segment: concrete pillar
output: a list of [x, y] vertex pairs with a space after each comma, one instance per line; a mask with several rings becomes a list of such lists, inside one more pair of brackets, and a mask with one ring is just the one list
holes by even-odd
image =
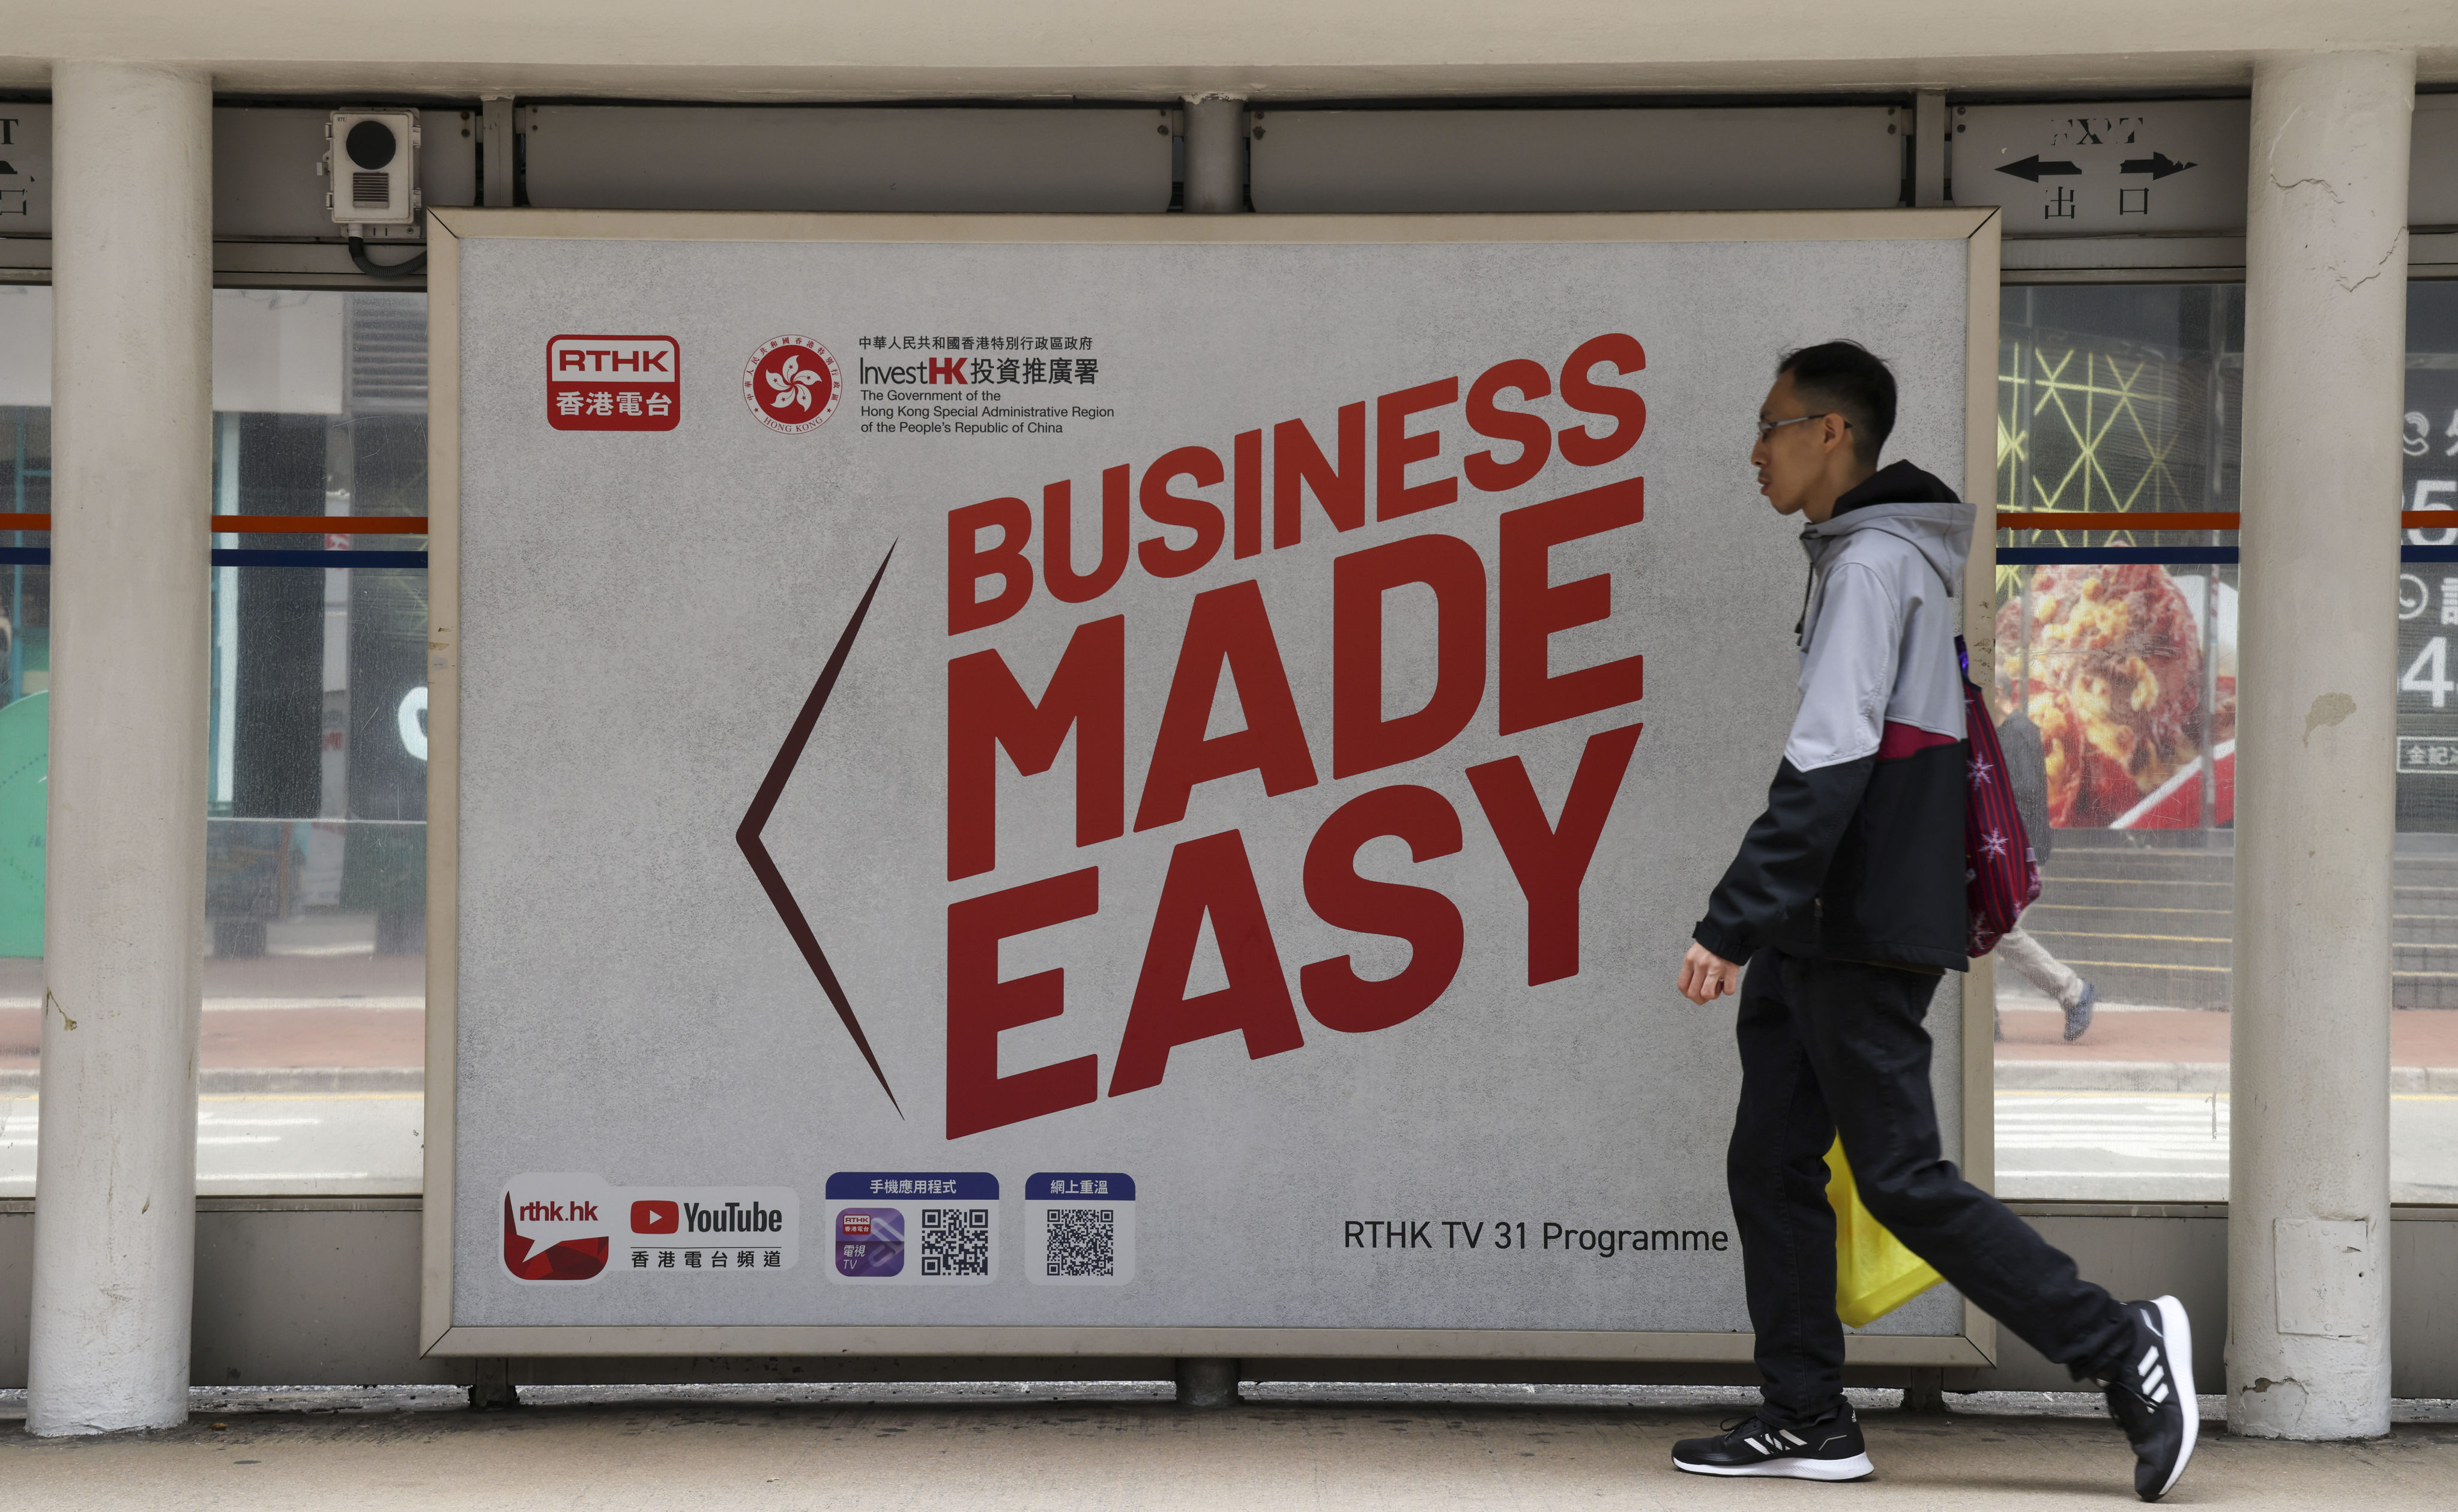
[[2412, 53], [2337, 53], [2272, 56], [2256, 63], [2252, 108], [2243, 450], [2232, 1109], [2228, 1413], [2231, 1431], [2255, 1437], [2332, 1440], [2386, 1434], [2389, 1387], [2388, 1087], [2396, 649], [2391, 590], [2397, 571], [2409, 145], [2415, 68]]
[[210, 81], [203, 72], [139, 64], [81, 62], [55, 67], [52, 653], [45, 978], [28, 1431], [44, 1436], [173, 1426], [186, 1416], [194, 1253], [195, 1142], [204, 849], [210, 424]]
[[1247, 149], [1244, 100], [1235, 96], [1209, 94], [1190, 97], [1183, 102], [1185, 122], [1184, 209], [1189, 214], [1235, 214], [1245, 209]]

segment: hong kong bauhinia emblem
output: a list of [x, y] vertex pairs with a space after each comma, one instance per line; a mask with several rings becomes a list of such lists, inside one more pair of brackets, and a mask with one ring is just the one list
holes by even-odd
[[744, 401], [764, 425], [781, 431], [796, 434], [817, 428], [835, 414], [842, 397], [841, 376], [835, 358], [815, 339], [803, 336], [781, 336], [757, 347], [746, 365], [742, 384]]

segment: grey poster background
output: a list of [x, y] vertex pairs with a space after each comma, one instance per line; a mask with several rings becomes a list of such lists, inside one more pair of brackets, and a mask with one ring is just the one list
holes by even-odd
[[[454, 1316], [456, 1325], [958, 1323], [1742, 1330], [1739, 1254], [1495, 1251], [1490, 1224], [1731, 1230], [1721, 1163], [1738, 1081], [1730, 1003], [1694, 1008], [1670, 986], [1690, 926], [1765, 792], [1793, 706], [1802, 550], [1753, 488], [1749, 425], [1781, 350], [1852, 334], [1892, 360], [1905, 384], [1894, 455], [1953, 477], [1962, 454], [1967, 258], [1960, 241], [1286, 246], [664, 243], [474, 239], [461, 246], [462, 703]], [[1097, 864], [1100, 915], [1007, 942], [1001, 977], [1065, 968], [1066, 1014], [1001, 1037], [1003, 1072], [1095, 1053], [1105, 1092], [1172, 846], [1232, 827], [1242, 832], [1294, 996], [1302, 963], [1348, 953], [1368, 976], [1398, 970], [1405, 944], [1330, 930], [1305, 905], [1299, 874], [1314, 828], [1347, 798], [1400, 781], [1436, 788], [1460, 813], [1463, 852], [1419, 865], [1387, 838], [1361, 853], [1364, 874], [1441, 889], [1466, 915], [1467, 960], [1440, 1003], [1390, 1030], [1343, 1035], [1300, 1011], [1303, 1047], [1252, 1061], [1235, 1034], [1177, 1047], [1161, 1086], [952, 1142], [945, 1138], [945, 917], [949, 901]], [[1622, 460], [1592, 470], [1554, 458], [1534, 483], [1337, 536], [1309, 497], [1304, 544], [1160, 581], [1135, 568], [1097, 603], [1062, 606], [1041, 590], [1014, 620], [951, 639], [945, 625], [947, 511], [1074, 479], [1079, 567], [1093, 559], [1099, 470], [1163, 453], [1302, 417], [1328, 450], [1338, 406], [1524, 356], [1557, 373], [1578, 342], [1613, 330], [1645, 344], [1646, 433]], [[1444, 530], [1476, 546], [1494, 582], [1501, 512], [1643, 475], [1644, 523], [1553, 550], [1552, 581], [1612, 574], [1613, 617], [1553, 638], [1554, 671], [1644, 653], [1642, 701], [1507, 738], [1497, 735], [1490, 625], [1486, 700], [1464, 735], [1424, 760], [1339, 781], [1328, 776], [1332, 559], [1406, 534]], [[1198, 787], [1184, 821], [1078, 851], [1073, 843], [1072, 748], [1042, 777], [1001, 772], [998, 870], [946, 882], [944, 714], [948, 660], [993, 645], [1036, 695], [1076, 624], [1126, 614], [1129, 824], [1194, 594], [1259, 577], [1323, 781], [1272, 798], [1252, 773]], [[500, 1191], [510, 1175], [592, 1170], [619, 1185], [786, 1185], [802, 1194], [805, 1263], [792, 1272], [677, 1277], [628, 1271], [567, 1288], [513, 1285], [501, 1269]], [[1100, 380], [1071, 397], [1117, 411], [1050, 435], [863, 434], [860, 336], [1089, 335]], [[1583, 891], [1580, 975], [1527, 987], [1524, 901], [1462, 771], [1516, 753], [1555, 817], [1588, 735], [1645, 722]], [[833, 1170], [989, 1170], [1001, 1180], [1005, 1274], [989, 1286], [866, 1290], [829, 1282], [821, 1192]], [[824, 717], [765, 833], [894, 1084], [902, 1117], [881, 1093], [736, 846], [735, 830], [860, 594], [893, 545], [895, 557]], [[682, 346], [682, 424], [670, 433], [557, 433], [545, 423], [545, 343], [564, 332], [674, 335]], [[1116, 1289], [1029, 1286], [1021, 1183], [1031, 1170], [1123, 1170], [1138, 1183], [1138, 1275]], [[801, 436], [760, 425], [740, 397], [752, 349], [785, 333], [824, 342], [849, 385], [835, 419]], [[1387, 714], [1416, 708], [1431, 685], [1430, 595], [1389, 599]], [[1960, 1146], [1959, 978], [1931, 1010], [1949, 1153]], [[1348, 1219], [1434, 1220], [1432, 1251], [1343, 1248]], [[1954, 1335], [1962, 1304], [1942, 1287], [1874, 1331]], [[1443, 431], [1438, 477], [1485, 445], [1452, 406], [1412, 422]], [[1479, 1249], [1441, 1249], [1444, 1218], [1489, 1224]], [[1526, 405], [1559, 427], [1584, 420], [1555, 398]], [[1187, 992], [1222, 984], [1206, 946]], [[1070, 390], [1007, 388], [1008, 402], [1047, 403]]]

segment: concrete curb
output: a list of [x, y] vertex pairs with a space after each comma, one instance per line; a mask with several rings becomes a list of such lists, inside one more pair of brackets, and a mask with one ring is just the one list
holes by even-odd
[[[211, 1067], [198, 1073], [198, 1094], [212, 1096], [390, 1093], [414, 1094], [424, 1091], [425, 1081], [423, 1067]], [[36, 1068], [0, 1068], [0, 1099], [37, 1096], [39, 1072]]]
[[[2047, 1090], [2091, 1092], [2180, 1092], [2204, 1095], [2230, 1091], [2230, 1068], [2226, 1063], [2186, 1063], [2043, 1060], [2039, 1061], [1999, 1061], [1995, 1067], [1995, 1087], [2001, 1090]], [[2389, 1087], [2394, 1095], [2458, 1095], [2458, 1067], [2391, 1067]]]

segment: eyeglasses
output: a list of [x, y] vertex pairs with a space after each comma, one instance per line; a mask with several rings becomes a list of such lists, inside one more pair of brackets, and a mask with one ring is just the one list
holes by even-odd
[[[1819, 412], [1772, 422], [1761, 420], [1756, 423], [1759, 440], [1762, 442], [1769, 439], [1775, 431], [1785, 426], [1823, 418], [1833, 412]], [[1850, 429], [1850, 423], [1846, 420], [1845, 427]]]

